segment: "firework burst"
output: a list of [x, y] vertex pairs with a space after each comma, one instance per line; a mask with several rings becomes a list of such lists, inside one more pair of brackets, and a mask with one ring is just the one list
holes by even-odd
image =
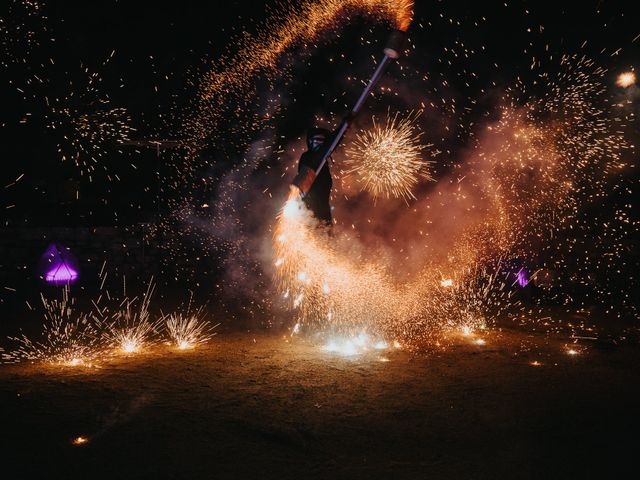
[[616, 85], [617, 85], [623, 88], [628, 88], [636, 83], [636, 74], [632, 71], [627, 71], [629, 72], [624, 72], [620, 74], [617, 78]]
[[[420, 180], [433, 180], [429, 173], [429, 166], [432, 162], [423, 159], [423, 152], [434, 145], [421, 143], [422, 134], [417, 125], [417, 120], [422, 112], [416, 112], [400, 118], [398, 113], [387, 115], [386, 124], [380, 125], [373, 117], [373, 127], [357, 134], [356, 139], [347, 150], [346, 175], [353, 174], [363, 190], [370, 192], [375, 197], [393, 197], [406, 199], [415, 198], [413, 191]], [[438, 155], [436, 150], [431, 156]]]

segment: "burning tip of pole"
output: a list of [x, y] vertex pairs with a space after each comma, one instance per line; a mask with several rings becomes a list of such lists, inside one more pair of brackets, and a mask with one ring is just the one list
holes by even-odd
[[536, 360], [537, 361], [533, 361], [528, 364], [535, 367], [542, 366], [542, 363]]
[[576, 349], [572, 348], [568, 348], [567, 350], [566, 348], [566, 353], [571, 356], [574, 356], [579, 354], [580, 352]]
[[406, 32], [399, 30], [393, 30], [388, 38], [387, 43], [384, 49], [385, 55], [393, 59], [398, 59], [401, 55], [403, 49], [407, 38]]

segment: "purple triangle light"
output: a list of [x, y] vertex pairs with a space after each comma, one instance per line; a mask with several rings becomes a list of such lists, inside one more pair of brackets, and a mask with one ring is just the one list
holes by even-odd
[[66, 263], [62, 262], [56, 266], [46, 273], [45, 280], [50, 283], [56, 283], [54, 284], [65, 283], [70, 283], [76, 280], [78, 276], [78, 274], [74, 269], [70, 267]]
[[71, 253], [61, 245], [52, 242], [43, 255], [41, 271], [44, 275], [44, 280], [48, 283], [59, 285], [73, 283], [78, 278], [79, 274], [77, 266], [77, 262]]
[[529, 283], [529, 279], [527, 273], [524, 269], [521, 269], [517, 274], [517, 281], [520, 287], [526, 287]]

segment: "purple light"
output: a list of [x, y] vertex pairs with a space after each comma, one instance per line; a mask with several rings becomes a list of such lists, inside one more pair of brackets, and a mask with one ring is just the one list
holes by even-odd
[[49, 245], [42, 258], [41, 270], [44, 274], [44, 278], [47, 283], [57, 284], [55, 285], [72, 283], [79, 277], [79, 270], [77, 266], [77, 262], [73, 255], [64, 247], [55, 243]]
[[63, 283], [69, 283], [74, 281], [78, 278], [78, 273], [72, 268], [63, 262], [62, 262], [47, 272], [45, 278], [47, 282], [56, 284]]
[[520, 287], [525, 287], [529, 284], [529, 279], [527, 273], [524, 269], [522, 269], [516, 274], [517, 276], [517, 281]]

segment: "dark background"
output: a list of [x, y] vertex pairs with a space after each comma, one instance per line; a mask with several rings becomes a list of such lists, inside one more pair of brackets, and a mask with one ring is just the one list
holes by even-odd
[[[46, 129], [46, 109], [42, 98], [68, 95], [70, 84], [81, 85], [86, 78], [83, 67], [100, 74], [99, 91], [109, 96], [111, 107], [126, 107], [136, 131], [130, 137], [134, 140], [174, 139], [178, 134], [178, 117], [193, 101], [198, 74], [222, 54], [235, 52], [237, 35], [244, 30], [254, 33], [268, 15], [269, 2], [196, 2], [162, 3], [146, 1], [52, 2], [41, 4], [40, 16], [27, 17], [21, 2], [4, 2], [0, 14], [12, 26], [24, 24], [38, 41], [27, 49], [20, 33], [9, 43], [6, 38], [1, 74], [0, 142], [2, 154], [0, 219], [4, 246], [25, 243], [23, 227], [51, 233], [37, 234], [19, 259], [3, 250], [3, 284], [12, 289], [25, 286], [24, 296], [33, 295], [37, 260], [51, 240], [73, 243], [76, 230], [65, 232], [60, 228], [81, 228], [106, 240], [92, 251], [77, 253], [84, 264], [90, 259], [87, 287], [94, 283], [103, 260], [122, 272], [136, 264], [141, 278], [157, 273], [173, 281], [180, 276], [160, 267], [164, 253], [149, 247], [142, 252], [146, 230], [171, 214], [176, 196], [195, 203], [213, 202], [216, 181], [242, 158], [242, 144], [219, 154], [226, 144], [203, 152], [209, 168], [200, 174], [207, 180], [200, 191], [182, 192], [164, 188], [168, 178], [177, 173], [168, 163], [172, 150], [107, 144], [91, 181], [70, 161], [62, 162], [56, 150], [59, 134]], [[616, 75], [634, 66], [640, 52], [639, 27], [625, 2], [589, 1], [574, 5], [567, 2], [454, 2], [418, 1], [410, 36], [410, 53], [400, 66], [394, 65], [385, 81], [405, 90], [400, 102], [410, 105], [426, 98], [456, 103], [455, 111], [442, 110], [450, 128], [446, 132], [441, 125], [430, 126], [427, 136], [447, 155], [435, 168], [436, 176], [446, 174], [472, 137], [473, 125], [490, 115], [500, 93], [519, 78], [532, 84], [531, 57], [544, 60], [581, 51], [605, 67], [613, 98], [623, 102], [626, 94], [614, 88]], [[375, 25], [357, 16], [337, 36], [327, 35], [302, 63], [295, 64], [285, 93], [292, 98], [274, 129], [283, 146], [301, 137], [318, 114], [332, 121], [339, 118], [358, 95], [360, 82], [368, 77], [388, 27]], [[214, 292], [219, 278], [218, 257], [211, 256], [205, 264], [189, 250], [182, 258], [195, 259], [182, 270], [199, 272], [197, 282], [185, 278], [182, 285]], [[595, 218], [635, 199], [624, 188], [590, 207]], [[80, 97], [73, 106], [91, 111], [94, 105]], [[627, 263], [631, 272], [638, 261], [634, 256]], [[637, 173], [624, 180], [635, 186]], [[112, 228], [106, 237], [96, 227]], [[333, 62], [342, 53], [346, 60]], [[344, 83], [350, 74], [357, 80]]]
[[[4, 225], [110, 225], [153, 220], [156, 210], [158, 174], [162, 161], [153, 149], [126, 147], [123, 154], [112, 148], [100, 161], [121, 178], [110, 182], [98, 171], [92, 183], [81, 177], [72, 162], [61, 162], [56, 153], [54, 133], [46, 131], [37, 114], [42, 108], [41, 101], [24, 99], [14, 86], [23, 86], [32, 73], [48, 75], [49, 84], [39, 91], [53, 97], [66, 89], [65, 79], [81, 82], [80, 63], [101, 72], [102, 83], [114, 106], [126, 107], [137, 130], [132, 139], [168, 138], [173, 134], [165, 128], [176, 105], [186, 105], [193, 93], [187, 78], [207, 60], [224, 53], [234, 33], [266, 18], [264, 2], [174, 3], [108, 1], [90, 2], [49, 2], [43, 5], [48, 33], [39, 32], [40, 42], [28, 56], [28, 65], [12, 65], [0, 70], [2, 105], [0, 112], [2, 155], [1, 183], [4, 187], [24, 173], [19, 183], [3, 192], [3, 206], [16, 205], [1, 211]], [[542, 52], [546, 45], [558, 52], [575, 52], [588, 39], [584, 52], [610, 63], [612, 83], [616, 74], [634, 64], [640, 48], [640, 41], [631, 42], [640, 30], [623, 2], [584, 1], [575, 6], [560, 2], [467, 2], [418, 2], [411, 37], [416, 47], [408, 61], [419, 66], [434, 79], [444, 75], [450, 86], [449, 92], [460, 102], [479, 97], [480, 89], [510, 85], [518, 75], [530, 75], [531, 57]], [[332, 79], [343, 75], [316, 61], [308, 72], [298, 68], [294, 92], [301, 102], [287, 117], [282, 133], [291, 137], [303, 134], [302, 127], [310, 122], [310, 112], [329, 107], [341, 91], [330, 91]], [[487, 54], [458, 59], [458, 64], [447, 65], [443, 49], [459, 42], [479, 51], [483, 45]], [[349, 42], [331, 42], [321, 54], [329, 56], [335, 49], [355, 58], [376, 53], [376, 44], [368, 51]], [[357, 22], [353, 28], [346, 28], [343, 37], [360, 35], [365, 27]], [[21, 12], [14, 2], [3, 2], [2, 14]], [[479, 102], [468, 107], [481, 111], [490, 108], [491, 97]], [[98, 67], [115, 49], [115, 54], [105, 68]], [[610, 52], [622, 47], [618, 55], [599, 54], [604, 47]], [[41, 69], [40, 63], [54, 57], [56, 63]], [[30, 121], [20, 123], [26, 112], [32, 113]], [[477, 73], [470, 86], [467, 71]]]

